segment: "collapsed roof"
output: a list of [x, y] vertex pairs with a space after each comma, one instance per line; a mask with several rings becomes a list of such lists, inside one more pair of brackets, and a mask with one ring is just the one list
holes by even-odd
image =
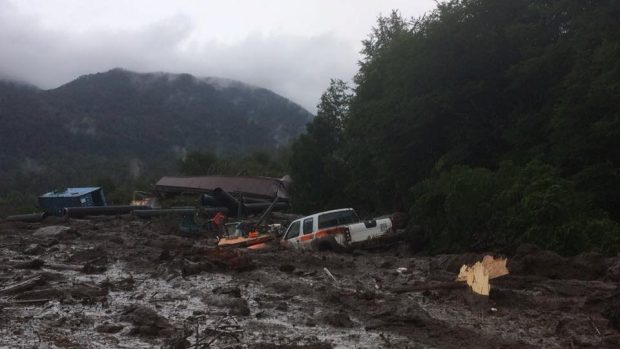
[[249, 176], [210, 176], [180, 177], [164, 176], [155, 184], [155, 191], [159, 193], [204, 193], [211, 194], [216, 188], [220, 188], [225, 191], [231, 193], [238, 193], [247, 197], [253, 197], [263, 199], [273, 199], [277, 197], [280, 200], [289, 201], [288, 187], [290, 182], [290, 177], [286, 176], [281, 179], [269, 177]]

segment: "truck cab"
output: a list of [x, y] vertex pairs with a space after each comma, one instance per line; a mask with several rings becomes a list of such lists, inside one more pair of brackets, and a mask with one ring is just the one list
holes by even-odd
[[375, 219], [363, 222], [352, 208], [344, 208], [317, 213], [296, 220], [291, 223], [283, 237], [282, 242], [283, 246], [301, 249], [315, 249], [320, 250], [344, 248], [353, 246], [357, 243], [382, 236], [391, 229], [392, 226], [390, 218]]

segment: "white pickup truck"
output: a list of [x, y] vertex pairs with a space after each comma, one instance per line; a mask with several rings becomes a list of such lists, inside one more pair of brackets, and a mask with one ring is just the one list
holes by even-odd
[[323, 212], [307, 216], [296, 220], [291, 223], [288, 228], [282, 239], [282, 246], [301, 249], [334, 250], [351, 247], [363, 242], [380, 237], [392, 230], [392, 222], [390, 218], [382, 218], [366, 221], [362, 221], [352, 208], [346, 208]]

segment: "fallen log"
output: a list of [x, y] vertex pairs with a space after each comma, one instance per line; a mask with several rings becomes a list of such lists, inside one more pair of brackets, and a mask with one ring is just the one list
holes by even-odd
[[102, 215], [107, 216], [114, 216], [131, 213], [135, 210], [148, 210], [151, 208], [147, 206], [125, 205], [117, 205], [115, 206], [102, 206], [80, 207], [70, 207], [64, 208], [64, 214], [71, 218], [82, 218], [88, 216], [98, 216]]
[[0, 295], [8, 295], [27, 291], [35, 287], [44, 283], [45, 281], [44, 277], [38, 274], [37, 276], [22, 282], [12, 285], [0, 290]]
[[13, 264], [13, 268], [18, 269], [39, 269], [42, 267], [48, 269], [65, 271], [67, 270], [72, 271], [76, 271], [86, 273], [94, 273], [101, 272], [105, 270], [105, 266], [98, 266], [93, 263], [101, 260], [106, 257], [99, 257], [86, 262], [82, 265], [73, 265], [58, 263], [53, 263], [45, 261], [38, 259], [34, 259], [26, 261], [11, 260], [10, 263]]
[[13, 300], [12, 303], [15, 304], [44, 304], [50, 301], [50, 299], [29, 299], [27, 300]]
[[61, 270], [82, 271], [85, 267], [78, 265], [72, 265], [53, 263], [49, 263], [49, 262], [44, 264], [44, 267], [48, 269], [59, 270]]
[[107, 296], [108, 290], [94, 286], [81, 285], [65, 288], [47, 288], [38, 290], [26, 291], [14, 297], [18, 300], [30, 300], [72, 298], [78, 300], [90, 299], [95, 300], [99, 300]]

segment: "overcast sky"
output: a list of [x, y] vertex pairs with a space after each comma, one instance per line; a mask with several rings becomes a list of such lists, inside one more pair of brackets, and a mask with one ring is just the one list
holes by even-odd
[[184, 0], [180, 1], [128, 0], [0, 0], [0, 76], [26, 81], [43, 88], [54, 88], [81, 75], [104, 71], [117, 67], [142, 72], [158, 71], [229, 78], [268, 88], [315, 112], [319, 97], [333, 77], [349, 81], [357, 70], [361, 40], [367, 37], [379, 14], [388, 15], [392, 9], [398, 9], [404, 17], [417, 17], [434, 8], [434, 0], [303, 0]]

